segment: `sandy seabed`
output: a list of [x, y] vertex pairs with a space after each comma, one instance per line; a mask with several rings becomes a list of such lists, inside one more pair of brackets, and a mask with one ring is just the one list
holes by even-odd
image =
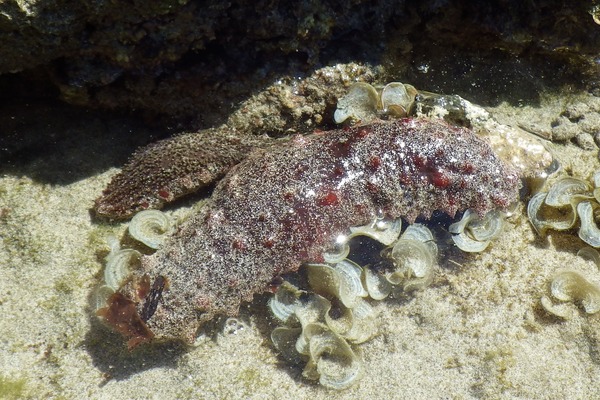
[[[480, 254], [465, 254], [455, 250], [446, 250], [431, 286], [404, 299], [391, 299], [377, 303], [379, 335], [360, 346], [364, 357], [365, 374], [356, 385], [342, 392], [333, 392], [303, 378], [301, 367], [287, 365], [272, 347], [269, 338], [271, 327], [263, 296], [243, 309], [237, 321], [217, 321], [198, 345], [190, 349], [176, 343], [147, 346], [128, 353], [120, 337], [99, 324], [90, 306], [90, 297], [101, 276], [103, 260], [108, 251], [107, 237], [123, 235], [127, 224], [103, 224], [90, 217], [91, 205], [135, 145], [122, 145], [123, 137], [136, 128], [130, 121], [83, 114], [66, 124], [39, 123], [31, 135], [57, 135], [50, 152], [41, 148], [0, 173], [0, 398], [113, 399], [330, 399], [334, 398], [429, 399], [513, 398], [532, 399], [560, 398], [579, 399], [600, 398], [600, 320], [573, 304], [573, 318], [565, 321], [545, 313], [539, 298], [547, 292], [548, 279], [559, 269], [567, 267], [581, 272], [592, 282], [600, 283], [600, 273], [596, 265], [576, 255], [583, 244], [573, 232], [553, 233], [547, 238], [538, 238], [527, 220], [524, 203], [520, 205], [501, 238]], [[565, 171], [587, 179], [598, 167], [597, 149], [583, 150], [571, 143], [551, 146]], [[506, 115], [516, 111], [505, 105], [495, 110]], [[30, 114], [43, 119], [48, 114], [33, 108]], [[541, 113], [533, 108], [519, 112]]]

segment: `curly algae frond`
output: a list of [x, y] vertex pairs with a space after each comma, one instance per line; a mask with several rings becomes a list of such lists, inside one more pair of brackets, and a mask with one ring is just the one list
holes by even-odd
[[597, 225], [595, 213], [600, 207], [600, 173], [596, 172], [592, 180], [594, 185], [580, 179], [569, 177], [565, 177], [554, 183], [548, 192], [539, 192], [530, 199], [527, 209], [528, 217], [534, 228], [538, 234], [544, 235], [548, 229], [560, 231], [570, 230], [578, 225], [578, 236], [587, 244], [596, 248], [600, 248], [600, 230]]
[[[275, 329], [271, 336], [273, 342], [284, 358], [297, 364], [306, 363], [303, 374], [306, 378], [317, 380], [324, 386], [338, 390], [346, 388], [355, 383], [362, 373], [362, 358], [356, 346], [374, 337], [377, 333], [376, 314], [370, 301], [384, 299], [395, 291], [407, 292], [424, 287], [431, 282], [437, 259], [437, 246], [429, 229], [421, 224], [410, 225], [401, 236], [401, 220], [392, 221], [377, 219], [372, 224], [349, 228], [350, 233], [339, 240], [336, 245], [345, 250], [328, 252], [330, 259], [336, 259], [331, 255], [336, 253], [345, 257], [332, 263], [315, 263], [306, 265], [309, 289], [302, 290], [287, 281], [283, 283], [269, 303], [273, 315], [285, 325]], [[375, 257], [380, 261], [361, 265], [349, 258], [366, 251], [363, 246], [370, 241], [378, 243], [381, 249]]]
[[480, 252], [486, 249], [492, 240], [498, 238], [504, 229], [506, 218], [506, 214], [497, 210], [493, 210], [487, 213], [483, 218], [479, 218], [478, 215], [468, 208], [459, 222], [454, 223], [449, 226], [449, 230], [452, 234], [452, 239], [458, 248], [466, 252]]
[[162, 247], [165, 240], [170, 236], [172, 229], [172, 225], [168, 216], [163, 212], [156, 210], [146, 210], [137, 213], [132, 219], [129, 225], [128, 230], [131, 237], [152, 249], [156, 250]]
[[391, 82], [379, 90], [367, 83], [359, 82], [352, 85], [347, 94], [339, 99], [337, 104], [337, 108], [334, 114], [334, 121], [339, 124], [348, 120], [352, 122], [362, 121], [362, 122], [374, 120], [377, 116], [399, 118], [407, 116], [418, 92], [412, 85], [395, 82]]
[[[593, 314], [600, 311], [600, 286], [589, 281], [578, 272], [571, 270], [561, 270], [554, 275], [549, 284], [549, 290], [553, 298], [561, 302], [576, 302], [580, 303], [587, 314]], [[565, 308], [554, 304], [546, 295], [542, 299], [542, 306], [550, 313], [562, 318], [568, 319], [571, 315]]]

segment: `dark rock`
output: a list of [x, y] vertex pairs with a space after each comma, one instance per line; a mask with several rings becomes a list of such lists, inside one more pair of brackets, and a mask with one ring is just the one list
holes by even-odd
[[42, 0], [21, 2], [7, 1], [0, 4], [0, 74], [0, 101], [10, 101], [16, 96], [27, 97], [33, 82], [43, 82], [46, 87], [37, 94], [62, 99], [72, 104], [109, 109], [141, 110], [193, 120], [196, 126], [209, 126], [223, 121], [235, 105], [276, 78], [302, 76], [320, 66], [354, 61], [386, 66], [385, 76], [409, 78], [414, 85], [428, 81], [432, 91], [476, 95], [479, 85], [491, 81], [493, 95], [515, 92], [521, 97], [537, 91], [546, 80], [559, 80], [574, 71], [592, 76], [598, 73], [597, 53], [600, 43], [600, 32], [590, 13], [593, 5], [586, 1], [567, 2], [550, 0], [528, 3], [510, 0], [484, 2], [466, 1], [385, 1], [376, 3], [360, 0], [347, 3], [332, 0], [288, 2], [275, 0], [193, 1], [178, 0], [115, 2], [93, 1]]

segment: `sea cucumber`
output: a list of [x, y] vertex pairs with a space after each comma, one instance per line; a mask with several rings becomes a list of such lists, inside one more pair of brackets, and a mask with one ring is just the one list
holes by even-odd
[[393, 219], [402, 217], [412, 223], [417, 217], [429, 218], [436, 209], [453, 217], [457, 211], [469, 208], [482, 215], [493, 209], [504, 209], [517, 200], [520, 183], [517, 171], [499, 159], [488, 144], [470, 130], [451, 126], [441, 120], [419, 119], [403, 119], [395, 122], [381, 122], [294, 138], [266, 149], [259, 149], [233, 168], [217, 186], [208, 202], [197, 214], [183, 223], [158, 252], [141, 258], [141, 268], [132, 271], [133, 277], [117, 292], [110, 297], [107, 306], [98, 313], [129, 339], [130, 347], [153, 338], [178, 338], [192, 343], [201, 324], [219, 314], [236, 315], [241, 302], [252, 300], [253, 295], [269, 290], [279, 275], [295, 271], [306, 261], [323, 262], [322, 253], [332, 247], [337, 236], [347, 233], [348, 227], [364, 225], [378, 217]]

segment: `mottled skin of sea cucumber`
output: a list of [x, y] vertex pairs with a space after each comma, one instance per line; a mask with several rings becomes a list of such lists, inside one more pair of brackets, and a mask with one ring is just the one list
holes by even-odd
[[[453, 216], [457, 211], [472, 208], [482, 215], [494, 208], [505, 208], [517, 200], [520, 183], [517, 171], [500, 160], [486, 142], [467, 129], [453, 127], [440, 120], [405, 119], [325, 132], [307, 137], [298, 137], [265, 150], [257, 150], [230, 171], [215, 189], [207, 205], [196, 215], [183, 223], [162, 249], [142, 259], [142, 268], [134, 272], [134, 279], [120, 291], [134, 303], [139, 314], [144, 300], [139, 298], [139, 287], [145, 273], [153, 280], [164, 275], [169, 283], [153, 316], [145, 322], [156, 338], [180, 338], [192, 343], [201, 324], [219, 314], [236, 315], [241, 302], [250, 301], [254, 294], [266, 291], [275, 278], [282, 274], [296, 271], [305, 261], [321, 261], [323, 252], [331, 248], [337, 236], [346, 232], [350, 226], [364, 225], [377, 217], [393, 218], [405, 217], [410, 223], [420, 216], [428, 218], [435, 209]], [[145, 341], [152, 335], [129, 333], [134, 343]], [[117, 311], [120, 306], [113, 298], [111, 306]]]
[[95, 211], [98, 216], [114, 219], [126, 219], [139, 211], [151, 208], [160, 209], [163, 205], [187, 194], [197, 191], [223, 177], [228, 170], [245, 158], [252, 149], [266, 147], [273, 144], [273, 139], [267, 137], [243, 135], [233, 133], [225, 134], [215, 128], [198, 132], [183, 134], [145, 146], [135, 152], [119, 174], [115, 175], [101, 196], [95, 202]]

